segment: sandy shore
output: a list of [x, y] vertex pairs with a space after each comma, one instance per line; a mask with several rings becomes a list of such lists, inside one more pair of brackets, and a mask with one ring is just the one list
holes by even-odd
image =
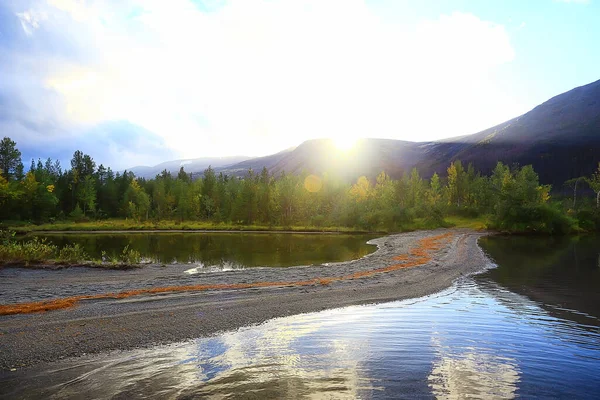
[[[0, 270], [0, 302], [2, 307], [79, 296], [70, 308], [38, 313], [0, 316], [0, 369], [19, 368], [72, 356], [118, 349], [129, 349], [191, 339], [266, 321], [272, 318], [351, 305], [376, 303], [422, 296], [436, 292], [450, 286], [457, 278], [480, 271], [489, 263], [476, 242], [484, 233], [467, 230], [441, 230], [414, 232], [384, 237], [371, 241], [379, 247], [375, 252], [359, 260], [326, 265], [286, 268], [257, 268], [234, 271], [189, 274], [191, 266], [185, 263], [165, 266], [152, 265], [139, 269], [120, 271], [85, 268], [74, 268], [55, 271], [9, 268]], [[92, 299], [78, 299], [83, 296], [96, 297]]]

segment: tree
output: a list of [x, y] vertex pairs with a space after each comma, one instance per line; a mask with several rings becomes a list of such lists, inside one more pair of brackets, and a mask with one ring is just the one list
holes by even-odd
[[148, 218], [150, 207], [150, 199], [148, 195], [140, 185], [137, 180], [132, 179], [124, 195], [124, 208], [127, 216], [137, 219]]
[[466, 173], [464, 169], [460, 160], [452, 162], [450, 166], [447, 171], [448, 173], [448, 187], [450, 202], [455, 203], [459, 208], [461, 205], [461, 200], [463, 200], [465, 196], [467, 179], [466, 178]]
[[593, 173], [591, 177], [587, 178], [586, 177], [586, 181], [592, 190], [595, 192], [596, 196], [596, 207], [600, 209], [600, 164], [599, 162], [597, 170]]
[[13, 176], [19, 179], [23, 171], [23, 165], [21, 159], [21, 152], [16, 147], [16, 143], [8, 137], [4, 137], [0, 143], [0, 173], [6, 180], [10, 180]]
[[96, 202], [96, 191], [94, 178], [90, 174], [84, 178], [84, 179], [80, 186], [78, 193], [78, 199], [83, 205], [83, 210], [84, 216], [88, 210], [94, 210]]
[[585, 179], [584, 177], [578, 177], [566, 181], [564, 184], [569, 187], [573, 187], [573, 201], [572, 208], [575, 209], [576, 205], [577, 195], [577, 191], [578, 185], [580, 180]]
[[178, 174], [177, 179], [187, 183], [191, 181], [190, 176], [185, 171], [183, 166], [181, 166], [179, 171]]
[[441, 198], [441, 186], [438, 174], [434, 173], [430, 181], [430, 187], [428, 191], [427, 195], [429, 202], [432, 206], [436, 206]]

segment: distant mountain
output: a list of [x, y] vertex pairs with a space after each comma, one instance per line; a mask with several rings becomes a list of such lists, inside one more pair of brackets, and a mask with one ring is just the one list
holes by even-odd
[[289, 154], [297, 148], [292, 147], [272, 155], [250, 159], [234, 164], [228, 166], [216, 167], [215, 172], [221, 172], [230, 176], [235, 176], [242, 177], [247, 173], [249, 169], [259, 172], [265, 167], [270, 171], [282, 160], [286, 158]]
[[435, 171], [444, 176], [451, 161], [460, 160], [466, 165], [471, 162], [480, 171], [488, 174], [499, 160], [507, 164], [533, 165], [543, 183], [553, 184], [555, 188], [560, 188], [565, 181], [571, 178], [591, 174], [600, 162], [600, 80], [556, 96], [523, 115], [478, 133], [432, 142], [414, 142], [386, 139], [360, 139], [350, 151], [341, 152], [330, 139], [309, 140], [297, 146], [272, 155], [250, 159], [242, 156], [239, 161], [233, 157], [170, 161], [154, 167], [137, 167], [132, 169], [136, 175], [152, 177], [165, 168], [176, 173], [182, 164], [187, 172], [201, 172], [210, 164], [216, 171], [233, 176], [244, 176], [250, 168], [259, 173], [265, 166], [271, 174], [277, 175], [283, 172], [295, 174], [304, 171], [315, 174], [328, 173], [347, 180], [353, 180], [362, 175], [374, 177], [383, 170], [396, 179], [416, 166], [423, 177], [430, 177]]
[[338, 151], [331, 140], [324, 139], [307, 141], [291, 151], [248, 161], [228, 167], [226, 171], [242, 170], [251, 163], [253, 170], [260, 170], [264, 165], [272, 174], [301, 172], [318, 173], [327, 172], [351, 179], [364, 175], [373, 177], [383, 170], [396, 179], [414, 167], [418, 168], [423, 176], [430, 177], [435, 171], [444, 176], [451, 161], [460, 160], [466, 165], [471, 162], [481, 172], [489, 173], [499, 160], [509, 165], [516, 164], [523, 165], [532, 164], [540, 176], [541, 181], [559, 187], [568, 179], [593, 173], [600, 160], [600, 80], [556, 96], [523, 115], [478, 133], [432, 142], [412, 142], [384, 139], [361, 139], [350, 153], [344, 154]]
[[241, 156], [232, 156], [228, 157], [209, 157], [190, 159], [184, 159], [169, 161], [153, 166], [137, 166], [126, 170], [132, 172], [137, 176], [145, 178], [153, 178], [164, 170], [171, 172], [173, 174], [177, 174], [182, 166], [187, 173], [201, 173], [210, 166], [214, 168], [223, 167], [230, 165], [239, 163], [249, 159], [251, 157]]
[[492, 170], [498, 160], [508, 164], [532, 165], [539, 174], [542, 182], [560, 185], [566, 180], [578, 176], [591, 174], [600, 160], [600, 80], [577, 88], [552, 98], [523, 115], [496, 126], [475, 134], [429, 144], [417, 166], [427, 174], [444, 171], [450, 161], [459, 159], [465, 163], [472, 162], [480, 171], [487, 172]]

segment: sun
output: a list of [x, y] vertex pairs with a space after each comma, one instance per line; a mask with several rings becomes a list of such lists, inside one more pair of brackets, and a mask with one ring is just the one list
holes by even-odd
[[356, 145], [357, 139], [354, 137], [345, 136], [347, 137], [339, 137], [333, 138], [333, 142], [336, 148], [341, 151], [345, 152], [350, 150]]

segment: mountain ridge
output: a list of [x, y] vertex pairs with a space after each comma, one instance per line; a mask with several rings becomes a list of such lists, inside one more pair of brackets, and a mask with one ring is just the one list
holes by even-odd
[[[296, 146], [268, 156], [246, 159], [236, 163], [211, 165], [218, 172], [234, 176], [244, 176], [249, 168], [259, 172], [263, 167], [275, 176], [283, 172], [295, 174], [303, 172], [318, 174], [327, 172], [352, 181], [362, 174], [372, 178], [383, 171], [396, 179], [416, 166], [423, 177], [429, 178], [434, 172], [446, 176], [446, 169], [451, 162], [461, 160], [465, 165], [471, 163], [483, 173], [489, 173], [499, 160], [510, 165], [524, 165], [531, 164], [540, 176], [541, 182], [560, 186], [570, 178], [591, 174], [600, 161], [600, 79], [552, 97], [524, 114], [476, 133], [436, 141], [416, 142], [392, 139], [359, 139], [354, 148], [345, 153], [337, 149], [332, 139], [310, 139]], [[188, 170], [184, 165], [186, 172], [202, 172]]]

